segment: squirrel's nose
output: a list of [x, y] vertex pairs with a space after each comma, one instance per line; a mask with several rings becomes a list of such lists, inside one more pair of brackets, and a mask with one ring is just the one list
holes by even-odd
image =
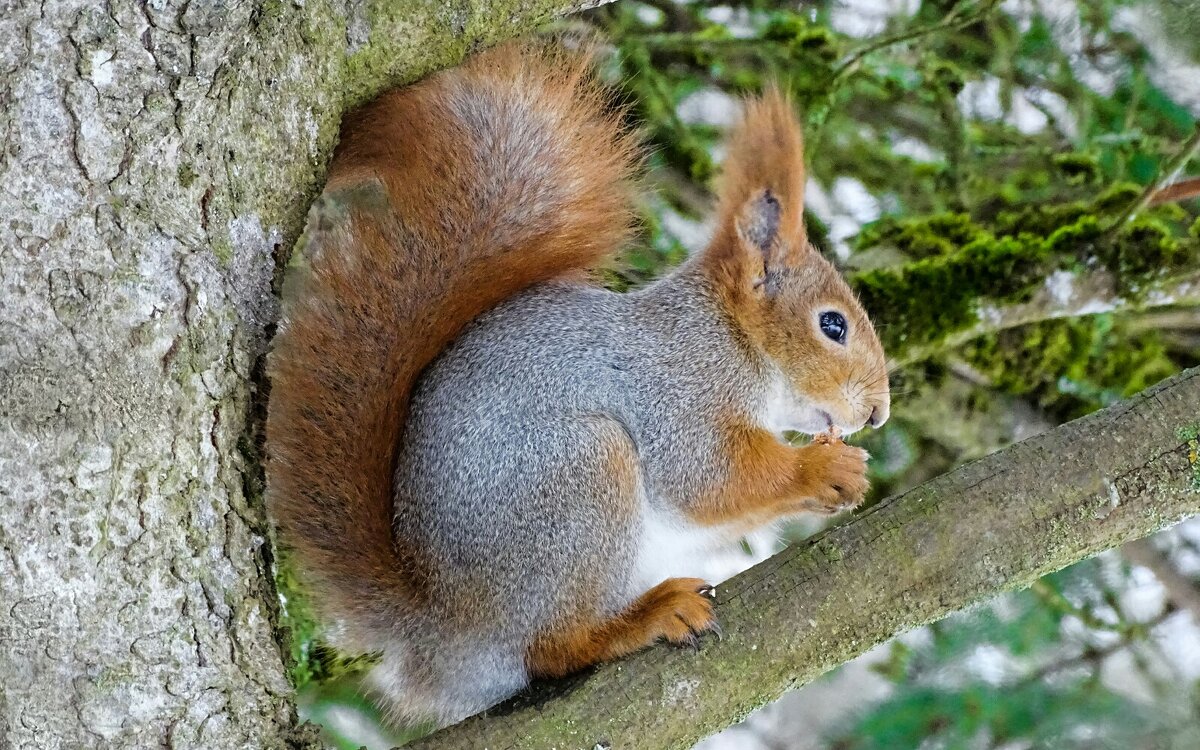
[[868, 419], [868, 424], [873, 428], [878, 428], [887, 421], [890, 412], [886, 406], [881, 407], [877, 405], [872, 408], [871, 413]]

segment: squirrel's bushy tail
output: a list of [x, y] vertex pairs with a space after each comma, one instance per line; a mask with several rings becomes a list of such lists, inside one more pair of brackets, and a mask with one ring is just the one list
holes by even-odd
[[325, 193], [310, 216], [307, 247], [309, 269], [288, 302], [270, 360], [271, 392], [267, 425], [268, 505], [323, 616], [336, 622], [343, 643], [368, 650], [381, 647], [373, 638], [403, 608], [420, 607], [426, 593], [422, 551], [406, 543], [403, 529], [393, 529], [393, 468], [411, 394], [419, 375], [474, 317], [532, 285], [597, 265], [624, 241], [631, 223], [631, 173], [637, 146], [591, 76], [589, 56], [547, 46], [523, 44], [499, 47], [415, 85], [388, 94], [346, 118]]

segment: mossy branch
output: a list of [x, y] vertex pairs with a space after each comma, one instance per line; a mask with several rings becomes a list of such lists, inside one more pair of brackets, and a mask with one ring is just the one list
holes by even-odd
[[[372, 0], [366, 3], [365, 35], [345, 56], [341, 71], [344, 110], [360, 105], [388, 87], [412, 81], [429, 72], [456, 64], [471, 52], [528, 32], [555, 17], [606, 4], [613, 0], [491, 0], [467, 3], [415, 3], [410, 0]], [[353, 37], [353, 21], [348, 21], [347, 38]]]
[[741, 574], [720, 587], [716, 609], [726, 634], [722, 641], [707, 640], [698, 654], [658, 647], [567, 682], [537, 686], [529, 695], [414, 744], [422, 750], [471, 747], [513, 750], [620, 748], [683, 748], [894, 635], [1004, 591], [1029, 586], [1041, 576], [1099, 552], [1145, 536], [1200, 511], [1200, 470], [1194, 448], [1200, 425], [1200, 368], [1170, 379], [1136, 397], [988, 456], [883, 502], [860, 515]]
[[1137, 203], [1144, 189], [1130, 183], [1115, 184], [1090, 201], [1028, 206], [1000, 212], [988, 225], [979, 224], [968, 212], [946, 213], [911, 219], [886, 219], [866, 228], [859, 238], [859, 248], [889, 248], [910, 260], [851, 274], [850, 281], [875, 319], [887, 325], [879, 332], [894, 363], [906, 364], [952, 348], [981, 335], [1044, 320], [1143, 307], [1200, 304], [1200, 234], [1186, 227], [1163, 206], [1110, 230], [1112, 216]]
[[983, 304], [977, 308], [974, 323], [951, 331], [934, 343], [928, 344], [899, 342], [889, 350], [893, 368], [920, 361], [938, 353], [948, 351], [981, 336], [1033, 323], [1103, 312], [1116, 312], [1159, 307], [1200, 305], [1200, 270], [1194, 270], [1148, 284], [1138, 298], [1122, 296], [1117, 290], [1115, 277], [1105, 268], [1080, 272], [1065, 272], [1060, 288], [1040, 287], [1027, 301], [1002, 304]]
[[986, 0], [976, 8], [969, 8], [966, 3], [955, 6], [941, 21], [924, 26], [905, 30], [879, 38], [853, 51], [834, 71], [832, 79], [835, 85], [842, 77], [851, 72], [871, 53], [896, 45], [908, 42], [938, 33], [960, 29], [982, 20], [999, 6], [998, 0]]

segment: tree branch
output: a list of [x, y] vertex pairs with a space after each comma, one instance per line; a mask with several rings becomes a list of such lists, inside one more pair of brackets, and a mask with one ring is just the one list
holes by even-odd
[[834, 84], [847, 74], [855, 69], [863, 59], [872, 53], [891, 46], [911, 41], [940, 32], [960, 29], [980, 21], [994, 10], [998, 4], [998, 0], [986, 0], [975, 8], [968, 8], [965, 3], [958, 4], [939, 22], [915, 28], [908, 29], [889, 35], [881, 37], [853, 51], [833, 72], [832, 79]]
[[1193, 132], [1177, 154], [1168, 161], [1157, 178], [1147, 185], [1137, 200], [1130, 205], [1111, 226], [1109, 231], [1114, 232], [1155, 201], [1161, 195], [1170, 195], [1170, 186], [1164, 187], [1164, 184], [1174, 179], [1200, 148], [1200, 122], [1194, 128]]
[[1046, 320], [1074, 317], [1098, 313], [1176, 305], [1200, 305], [1200, 271], [1192, 271], [1156, 282], [1136, 299], [1120, 296], [1111, 274], [1103, 268], [1081, 272], [1060, 271], [1050, 277], [1045, 285], [1029, 301], [1001, 306], [982, 304], [978, 312], [978, 323], [955, 332], [934, 344], [904, 346], [902, 342], [891, 350], [892, 368], [921, 360], [937, 352], [945, 351], [983, 335]]
[[684, 748], [744, 717], [749, 712], [897, 634], [1004, 591], [1030, 585], [1041, 576], [1109, 548], [1137, 539], [1200, 511], [1200, 468], [1188, 444], [1199, 424], [1200, 370], [1193, 368], [1131, 399], [976, 461], [885, 502], [741, 574], [720, 587], [716, 610], [726, 633], [722, 641], [707, 640], [698, 654], [660, 647], [602, 667], [589, 676], [538, 687], [513, 702], [414, 744], [421, 750], [486, 746], [492, 750], [615, 747]]
[[1163, 187], [1153, 194], [1148, 205], [1153, 206], [1193, 199], [1200, 196], [1200, 177], [1194, 177], [1178, 181]]

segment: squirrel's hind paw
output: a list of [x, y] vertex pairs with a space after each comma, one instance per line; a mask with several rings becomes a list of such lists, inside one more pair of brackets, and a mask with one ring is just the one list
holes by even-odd
[[643, 595], [629, 615], [632, 625], [641, 630], [644, 642], [648, 644], [660, 639], [675, 645], [698, 650], [700, 635], [710, 632], [720, 633], [712, 606], [716, 589], [699, 578], [672, 578], [661, 583]]

